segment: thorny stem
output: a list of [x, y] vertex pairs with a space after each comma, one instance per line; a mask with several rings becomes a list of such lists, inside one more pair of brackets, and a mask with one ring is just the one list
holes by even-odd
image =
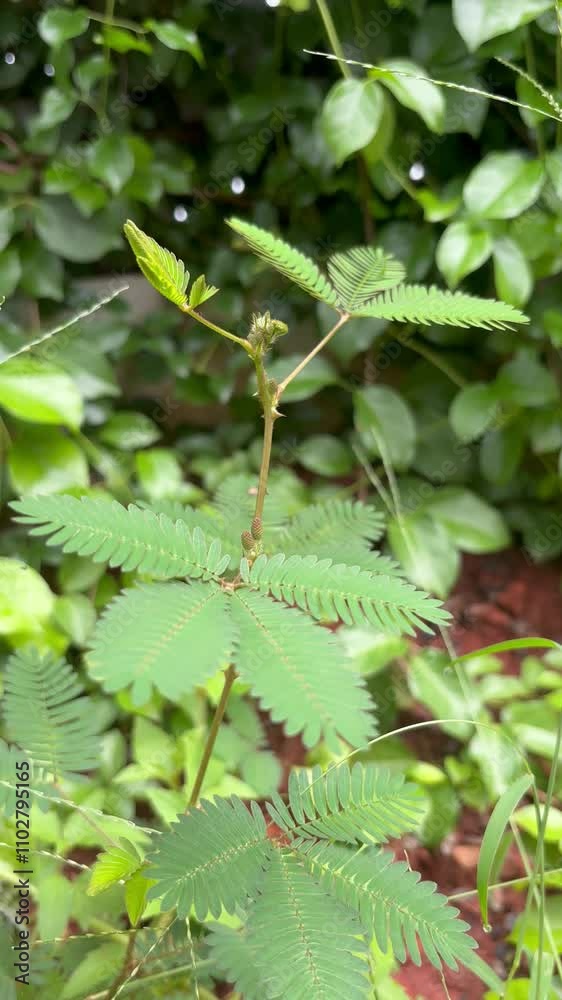
[[226, 670], [223, 689], [211, 725], [200, 764], [197, 773], [186, 812], [191, 808], [197, 805], [202, 785], [212, 754], [220, 726], [223, 718], [230, 693], [236, 677], [236, 672], [232, 665]]
[[349, 320], [350, 316], [348, 313], [342, 313], [338, 321], [325, 336], [278, 386], [276, 396], [277, 402], [286, 388], [293, 380], [306, 366], [327, 344], [341, 327]]
[[271, 458], [274, 423], [279, 414], [276, 409], [276, 404], [281, 386], [277, 388], [275, 397], [273, 399], [267, 381], [267, 376], [261, 354], [257, 353], [254, 358], [258, 388], [258, 395], [262, 405], [264, 421], [264, 428], [262, 453], [255, 509], [255, 517], [262, 518], [267, 488]]

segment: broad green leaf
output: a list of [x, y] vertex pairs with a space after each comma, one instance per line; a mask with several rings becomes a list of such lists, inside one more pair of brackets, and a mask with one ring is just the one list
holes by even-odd
[[523, 456], [525, 445], [525, 438], [524, 427], [520, 424], [512, 423], [505, 426], [500, 426], [487, 431], [480, 444], [479, 457], [480, 470], [485, 479], [492, 483], [502, 485], [509, 483], [515, 475]]
[[94, 991], [94, 987], [110, 986], [115, 977], [116, 971], [122, 966], [127, 945], [126, 941], [114, 939], [88, 952], [73, 970], [68, 978], [60, 995], [61, 1000], [72, 1000], [89, 994]]
[[460, 487], [449, 487], [436, 492], [426, 504], [425, 508], [433, 519], [437, 520], [446, 529], [452, 543], [465, 552], [476, 553], [494, 552], [508, 546], [510, 542], [510, 534], [504, 519], [498, 511], [471, 490]]
[[516, 307], [524, 306], [529, 299], [533, 289], [534, 281], [533, 274], [528, 262], [519, 245], [516, 241], [508, 237], [502, 237], [494, 240], [493, 253], [495, 284], [498, 298]]
[[493, 241], [490, 233], [485, 229], [478, 227], [467, 221], [459, 221], [451, 224], [444, 232], [437, 246], [436, 259], [439, 269], [446, 279], [449, 286], [453, 288], [467, 275], [481, 267], [490, 257], [493, 247]]
[[55, 599], [48, 585], [36, 571], [19, 560], [0, 557], [0, 635], [40, 632], [53, 611]]
[[461, 389], [454, 399], [449, 412], [449, 419], [455, 433], [460, 440], [468, 442], [478, 439], [497, 419], [499, 407], [492, 386], [485, 383], [475, 383]]
[[340, 476], [348, 474], [354, 467], [354, 459], [351, 450], [345, 442], [334, 436], [326, 434], [319, 434], [308, 437], [299, 447], [296, 454], [296, 458], [301, 465], [308, 470], [322, 476]]
[[[468, 746], [468, 756], [477, 763], [490, 799], [495, 800], [501, 796], [521, 772], [522, 766], [521, 758], [514, 748], [503, 735], [502, 729], [499, 725], [493, 729], [479, 727]], [[503, 676], [502, 681], [507, 680]]]
[[160, 430], [150, 417], [141, 412], [129, 411], [120, 411], [111, 415], [100, 431], [100, 439], [106, 444], [124, 451], [135, 451], [155, 443], [161, 436]]
[[331, 89], [324, 102], [321, 118], [322, 131], [326, 142], [338, 165], [351, 155], [367, 146], [375, 136], [381, 122], [384, 104], [382, 91], [375, 81], [363, 81], [356, 79], [345, 79], [337, 82]]
[[[439, 133], [443, 131], [445, 120], [445, 99], [440, 88], [426, 79], [414, 79], [415, 76], [427, 77], [427, 72], [415, 63], [407, 59], [397, 58], [384, 61], [382, 65], [391, 73], [380, 76], [380, 82], [387, 87], [399, 102], [404, 106], [418, 113], [432, 131]], [[392, 70], [404, 73], [412, 76], [392, 76]]]
[[95, 85], [102, 79], [113, 74], [115, 70], [112, 66], [108, 64], [102, 53], [91, 56], [78, 63], [73, 73], [73, 79], [78, 89], [83, 93], [87, 95], [91, 92]]
[[148, 55], [152, 53], [152, 46], [146, 39], [133, 32], [119, 27], [104, 25], [102, 39], [104, 44], [111, 49], [122, 54], [132, 51], [136, 51], [144, 53]]
[[33, 221], [37, 234], [44, 245], [53, 253], [67, 260], [75, 262], [88, 262], [97, 260], [112, 250], [122, 246], [116, 222], [115, 213], [110, 206], [95, 215], [94, 219], [86, 220], [67, 197], [41, 197], [34, 206]]
[[88, 165], [91, 174], [108, 186], [113, 194], [117, 194], [123, 187], [129, 179], [134, 171], [135, 161], [133, 153], [126, 137], [113, 132], [100, 138], [90, 147], [88, 154]]
[[383, 385], [367, 387], [354, 393], [355, 424], [363, 442], [370, 455], [379, 456], [388, 461], [393, 467], [402, 468], [408, 466], [411, 462], [415, 453], [416, 437], [416, 428], [414, 418], [408, 405], [394, 389]]
[[15, 218], [13, 209], [6, 207], [0, 208], [0, 252], [3, 251], [10, 241], [14, 226]]
[[453, 16], [457, 29], [471, 51], [475, 51], [481, 45], [488, 40], [512, 31], [521, 25], [533, 20], [552, 6], [551, 0], [453, 0]]
[[20, 280], [22, 272], [21, 264], [18, 252], [15, 249], [9, 248], [0, 253], [0, 301], [4, 298], [9, 297], [16, 289]]
[[562, 148], [559, 148], [547, 154], [545, 161], [547, 174], [551, 182], [558, 197], [562, 199]]
[[132, 221], [128, 220], [124, 227], [125, 234], [135, 255], [138, 265], [149, 282], [165, 297], [181, 308], [187, 303], [186, 291], [189, 281], [190, 275], [182, 261], [177, 259], [174, 254], [162, 247], [154, 240], [137, 227]]
[[172, 50], [188, 52], [201, 67], [204, 63], [203, 53], [196, 33], [171, 20], [159, 21], [149, 19], [145, 24], [156, 36], [161, 43]]
[[93, 631], [96, 620], [96, 611], [90, 600], [84, 594], [69, 594], [57, 598], [53, 618], [54, 622], [67, 634], [73, 644], [81, 648], [85, 646]]
[[20, 284], [23, 291], [35, 298], [46, 298], [61, 302], [64, 297], [63, 283], [64, 277], [64, 267], [61, 259], [47, 250], [40, 242], [34, 239], [23, 241], [19, 246], [19, 251], [21, 266], [21, 279]]
[[[534, 805], [526, 805], [517, 810], [514, 814], [513, 818], [519, 828], [533, 837], [537, 839], [539, 835], [539, 829], [537, 823], [537, 815]], [[546, 843], [554, 843], [558, 844], [562, 839], [562, 811], [554, 806], [550, 806], [548, 812], [546, 828], [544, 832], [544, 838]], [[544, 825], [544, 816], [545, 806], [541, 803], [539, 810], [541, 818], [541, 824]]]
[[89, 483], [88, 464], [83, 452], [75, 442], [56, 429], [31, 426], [23, 426], [18, 431], [9, 453], [8, 464], [12, 485], [17, 493], [29, 495], [37, 494], [42, 495], [59, 492], [76, 487], [87, 487]]
[[535, 354], [522, 351], [517, 353], [515, 357], [501, 366], [494, 384], [494, 390], [497, 399], [503, 402], [523, 407], [540, 408], [544, 407], [551, 403], [557, 403], [559, 399], [559, 390], [555, 376], [545, 365], [540, 363]]
[[545, 177], [544, 168], [541, 160], [533, 160], [524, 154], [517, 152], [500, 152], [489, 154], [474, 168], [464, 186], [463, 195], [466, 206], [476, 217], [495, 220], [516, 218], [536, 201], [541, 191]]
[[152, 500], [158, 500], [178, 496], [181, 492], [183, 473], [177, 457], [173, 450], [161, 448], [153, 448], [138, 453], [135, 457], [135, 468], [140, 485], [148, 497]]
[[504, 792], [495, 807], [486, 828], [482, 841], [477, 869], [477, 887], [483, 924], [488, 925], [488, 891], [495, 860], [500, 843], [512, 813], [520, 799], [529, 789], [533, 780], [532, 776], [526, 774], [521, 777]]
[[39, 18], [38, 25], [39, 34], [45, 43], [54, 48], [58, 48], [65, 42], [82, 34], [88, 29], [89, 19], [87, 12], [79, 7], [73, 10], [64, 9], [59, 7], [48, 11]]
[[8, 361], [0, 367], [0, 406], [21, 419], [32, 423], [63, 424], [75, 430], [80, 426], [83, 414], [82, 399], [72, 379], [65, 373], [46, 362], [38, 362], [31, 358], [18, 358]]
[[42, 93], [39, 114], [32, 120], [31, 127], [33, 134], [43, 130], [47, 130], [55, 127], [68, 119], [74, 110], [77, 100], [77, 95], [71, 90], [63, 90], [53, 85]]
[[0, 406], [16, 417], [33, 423], [60, 424], [77, 429], [82, 421], [82, 401], [73, 380], [64, 372], [47, 362], [37, 362], [30, 358], [15, 358], [0, 367]]
[[146, 907], [147, 897], [148, 890], [154, 885], [153, 881], [146, 878], [143, 871], [138, 871], [127, 880], [125, 887], [125, 904], [130, 922], [134, 927], [138, 924]]
[[447, 597], [458, 575], [460, 564], [460, 559], [455, 543], [442, 525], [423, 514], [415, 513], [388, 522], [388, 538], [393, 554], [400, 562], [409, 579], [418, 586], [443, 598]]
[[87, 896], [94, 896], [105, 890], [118, 881], [126, 879], [138, 871], [142, 864], [142, 860], [134, 844], [123, 840], [119, 847], [111, 847], [99, 854], [91, 871], [90, 882], [87, 891]]
[[471, 736], [474, 730], [471, 720], [477, 717], [481, 707], [476, 690], [470, 691], [470, 696], [463, 689], [456, 675], [446, 669], [449, 665], [448, 657], [439, 651], [429, 650], [414, 657], [411, 661], [408, 682], [413, 695], [429, 708], [435, 720], [468, 720], [465, 722], [442, 722], [442, 729], [456, 738], [465, 741]]

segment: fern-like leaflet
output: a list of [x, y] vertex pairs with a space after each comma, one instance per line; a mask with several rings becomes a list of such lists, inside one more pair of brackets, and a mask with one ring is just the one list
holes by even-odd
[[83, 695], [83, 687], [70, 666], [62, 659], [56, 658], [50, 654], [43, 656], [30, 647], [18, 651], [9, 658], [5, 678], [5, 689], [3, 699], [3, 714], [8, 736], [30, 756], [37, 767], [45, 768], [58, 780], [69, 772], [89, 770], [96, 766], [100, 757], [99, 724], [90, 698]]
[[85, 497], [79, 500], [71, 496], [44, 496], [15, 501], [11, 505], [19, 515], [16, 520], [31, 527], [31, 535], [50, 536], [47, 545], [61, 545], [64, 552], [78, 554], [128, 571], [135, 570], [164, 579], [185, 576], [218, 579], [228, 566], [229, 556], [223, 556], [219, 541], [208, 543], [199, 527], [190, 532], [183, 521], [173, 522], [163, 514], [158, 515], [131, 504], [127, 509], [117, 502]]
[[[372, 934], [383, 952], [391, 946], [398, 960], [421, 963], [422, 951], [436, 968], [467, 963], [489, 984], [497, 986], [497, 977], [473, 954], [476, 944], [467, 933], [468, 927], [431, 882], [425, 882], [404, 863], [372, 846], [358, 851], [346, 845], [363, 845], [415, 826], [417, 812], [414, 791], [400, 780], [377, 770], [373, 765], [356, 766], [351, 772], [345, 763], [321, 776], [319, 770], [292, 780], [287, 808], [278, 797], [268, 810], [279, 831], [268, 836], [261, 813], [254, 805], [250, 812], [236, 799], [203, 802], [200, 809], [192, 809], [158, 839], [146, 876], [155, 882], [149, 893], [152, 898], [162, 898], [165, 909], [177, 906], [183, 915], [193, 906], [199, 918], [240, 909], [247, 913], [246, 929], [238, 936], [218, 928], [212, 939], [212, 951], [249, 1000], [265, 997], [293, 1000], [339, 1000], [344, 992], [359, 1000], [367, 996], [366, 968], [361, 957]], [[377, 830], [377, 808], [383, 811]]]
[[328, 259], [327, 267], [330, 278], [337, 291], [340, 305], [348, 312], [353, 313], [378, 293], [394, 287], [402, 282], [405, 276], [404, 266], [391, 255], [385, 253], [382, 249], [365, 246], [358, 246], [341, 253], [334, 254]]
[[277, 554], [270, 558], [261, 554], [250, 567], [246, 560], [241, 561], [241, 575], [250, 587], [291, 604], [295, 603], [318, 620], [331, 621], [341, 620], [347, 624], [372, 624], [385, 632], [413, 634], [414, 627], [430, 632], [427, 623], [445, 624], [450, 617], [439, 601], [431, 598], [399, 577], [379, 575], [355, 566], [333, 565], [331, 559], [318, 560], [317, 556], [305, 556]]
[[143, 274], [154, 288], [180, 308], [186, 305], [187, 300], [186, 291], [190, 276], [184, 265], [183, 261], [177, 259], [173, 253], [162, 247], [154, 240], [137, 227], [132, 221], [128, 219], [124, 228], [125, 234], [135, 255], [138, 264]]

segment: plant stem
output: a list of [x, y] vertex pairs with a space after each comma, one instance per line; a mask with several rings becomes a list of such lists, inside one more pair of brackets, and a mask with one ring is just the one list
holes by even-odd
[[306, 366], [309, 362], [314, 357], [322, 350], [335, 334], [350, 318], [349, 314], [343, 312], [335, 325], [325, 336], [296, 367], [279, 385], [277, 389], [276, 400], [277, 402], [286, 388], [293, 380]]
[[220, 726], [223, 718], [230, 693], [236, 677], [236, 672], [232, 665], [226, 670], [223, 690], [213, 718], [201, 760], [194, 783], [189, 802], [186, 811], [197, 805], [202, 785], [212, 754]]
[[[536, 61], [533, 42], [530, 25], [528, 25], [526, 29], [525, 43], [526, 65], [527, 71], [529, 75], [536, 79], [537, 75]], [[545, 155], [546, 151], [544, 137], [542, 127], [542, 123], [539, 119], [535, 124], [534, 128], [538, 154], [542, 159]]]
[[[169, 978], [187, 974], [193, 972], [193, 964], [189, 963], [137, 978], [125, 984], [121, 988], [120, 995], [130, 994], [141, 989], [146, 985], [150, 985], [159, 983]], [[110, 1000], [110, 990], [105, 990], [88, 996], [88, 1000]], [[206, 959], [197, 964], [197, 971], [201, 971], [204, 968], [211, 968], [213, 964], [212, 960]], [[213, 994], [207, 994], [209, 997]]]
[[265, 501], [270, 466], [274, 424], [277, 417], [276, 402], [279, 396], [279, 387], [277, 388], [275, 398], [272, 398], [267, 382], [267, 377], [261, 353], [256, 353], [254, 360], [258, 389], [258, 395], [262, 404], [264, 423], [263, 443], [257, 495], [255, 509], [255, 517], [262, 518]]
[[562, 713], [559, 713], [558, 720], [553, 760], [547, 788], [546, 798], [541, 816], [539, 811], [540, 825], [538, 831], [538, 838], [535, 867], [540, 884], [537, 972], [536, 983], [536, 999], [540, 1000], [542, 993], [543, 959], [546, 906], [546, 898], [544, 881], [545, 867], [545, 851], [544, 847], [548, 821], [548, 817], [554, 796], [558, 764], [562, 740]]
[[464, 388], [467, 384], [467, 381], [461, 373], [432, 349], [409, 335], [407, 339], [402, 339], [398, 334], [397, 340], [402, 343], [427, 360], [441, 371], [456, 385], [460, 388]]
[[[334, 54], [339, 60], [344, 60], [345, 56], [329, 9], [326, 0], [317, 0], [317, 6], [327, 35]], [[341, 72], [345, 78], [351, 78], [351, 72], [348, 65], [344, 62], [340, 62]]]
[[[488, 887], [488, 891], [491, 891], [504, 888], [522, 888], [530, 883], [533, 878], [533, 874], [493, 884]], [[447, 895], [447, 899], [451, 902], [469, 898], [477, 894], [479, 890], [475, 889]], [[562, 874], [562, 868], [556, 868], [545, 872], [545, 878], [551, 875], [555, 875]]]
[[251, 356], [252, 352], [251, 346], [245, 339], [241, 338], [208, 320], [194, 309], [184, 306], [182, 311], [205, 326], [224, 337], [236, 343], [240, 346]]

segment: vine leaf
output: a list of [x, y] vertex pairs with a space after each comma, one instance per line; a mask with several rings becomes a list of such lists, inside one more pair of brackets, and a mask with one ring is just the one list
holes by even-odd
[[182, 309], [187, 303], [186, 292], [190, 276], [184, 265], [183, 261], [177, 259], [173, 253], [162, 247], [154, 240], [136, 226], [131, 220], [127, 220], [124, 227], [124, 231], [141, 271], [150, 283], [158, 292]]

